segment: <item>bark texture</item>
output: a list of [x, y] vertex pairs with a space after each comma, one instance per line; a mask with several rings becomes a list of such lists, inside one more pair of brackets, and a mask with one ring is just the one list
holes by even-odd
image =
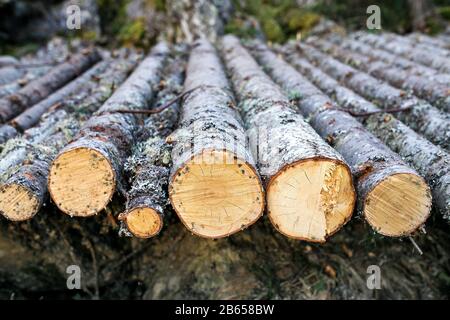
[[305, 44], [299, 44], [298, 47], [305, 56], [316, 65], [334, 78], [340, 81], [346, 86], [385, 109], [396, 108], [409, 108], [407, 110], [396, 114], [397, 118], [409, 126], [415, 131], [423, 135], [436, 144], [447, 150], [450, 149], [450, 128], [448, 115], [439, 111], [428, 103], [391, 86], [374, 78], [347, 65], [342, 63], [331, 57], [324, 54], [310, 46]]
[[[450, 182], [449, 178], [450, 174], [450, 159], [448, 153], [431, 143], [420, 135], [416, 133], [392, 115], [385, 113], [381, 113], [371, 115], [367, 117], [360, 118], [367, 129], [375, 135], [389, 147], [415, 168], [426, 180], [432, 189], [433, 202], [443, 215], [444, 219], [448, 221], [450, 210], [449, 202], [450, 196]], [[348, 89], [342, 86], [335, 80], [311, 64], [306, 60], [293, 51], [288, 54], [288, 61], [317, 86], [329, 96], [333, 98], [340, 106], [354, 112], [360, 113], [380, 111], [377, 106]]]
[[374, 48], [367, 44], [352, 38], [332, 38], [337, 44], [341, 44], [345, 48], [359, 53], [366, 56], [384, 61], [388, 64], [402, 69], [411, 74], [427, 77], [430, 82], [436, 82], [448, 86], [450, 85], [450, 75], [448, 74], [440, 73], [434, 69], [414, 62], [408, 59], [396, 55], [384, 50]]
[[[171, 147], [164, 139], [176, 128], [179, 114], [179, 102], [177, 101], [167, 109], [146, 119], [142, 127], [137, 134], [138, 144], [133, 147], [133, 152], [125, 164], [125, 170], [129, 177], [129, 187], [126, 193], [127, 201], [125, 211], [119, 215], [121, 226], [120, 234], [145, 238], [156, 236], [160, 232], [167, 213], [166, 207], [169, 203], [167, 190], [171, 165]], [[170, 101], [180, 94], [182, 90], [186, 60], [182, 53], [176, 53], [175, 57], [170, 57], [167, 66], [164, 70], [162, 80], [159, 86], [159, 91], [155, 100], [155, 107], [159, 107]], [[130, 228], [127, 222], [127, 217], [140, 209], [151, 208], [159, 217], [158, 223], [153, 229], [148, 220], [143, 231]]]
[[380, 49], [386, 50], [432, 68], [436, 69], [442, 73], [450, 73], [450, 58], [441, 56], [429, 50], [425, 51], [417, 48], [407, 43], [401, 41], [397, 41], [391, 36], [383, 34], [377, 35], [366, 33], [360, 33], [356, 35], [356, 39], [360, 40], [373, 46]]
[[[250, 140], [251, 149], [257, 156], [260, 173], [266, 181], [268, 197], [270, 197], [270, 191], [271, 184], [277, 185], [274, 181], [288, 168], [303, 161], [311, 159], [326, 159], [348, 168], [343, 158], [320, 137], [309, 125], [300, 114], [296, 113], [288, 98], [282, 91], [261, 69], [256, 62], [242, 46], [237, 38], [233, 36], [225, 36], [222, 40], [223, 56], [228, 69], [236, 92], [239, 98], [239, 108], [243, 116]], [[315, 238], [307, 238], [309, 233], [299, 232], [302, 236], [293, 236], [296, 223], [292, 229], [286, 225], [278, 225], [274, 222], [279, 210], [275, 207], [271, 207], [269, 198], [268, 208], [269, 216], [277, 229], [286, 235], [307, 240], [323, 242], [329, 236], [340, 228], [350, 218], [354, 203], [353, 199], [351, 214], [331, 230], [327, 230], [323, 236]], [[330, 195], [329, 204], [330, 216], [333, 211], [333, 199]], [[302, 221], [301, 224], [312, 224], [312, 221]], [[347, 200], [351, 202], [351, 197], [355, 195], [350, 193]]]
[[[405, 173], [419, 176], [416, 172], [403, 162], [399, 156], [390, 150], [379, 140], [365, 129], [362, 124], [345, 112], [338, 110], [338, 106], [333, 103], [329, 97], [322, 92], [286, 62], [279, 58], [262, 43], [253, 43], [252, 51], [274, 80], [282, 86], [297, 102], [299, 108], [303, 115], [308, 118], [313, 128], [337, 150], [351, 166], [354, 177], [357, 182], [358, 200], [359, 209], [364, 215], [375, 230], [385, 235], [394, 236], [405, 236], [415, 231], [428, 218], [431, 207], [431, 198], [429, 194], [425, 200], [428, 211], [420, 212], [419, 216], [412, 218], [402, 212], [396, 217], [396, 211], [390, 212], [389, 221], [385, 222], [386, 225], [374, 224], [369, 217], [370, 213], [365, 207], [368, 202], [368, 196], [377, 185], [392, 176]], [[401, 211], [410, 211], [418, 205], [412, 202], [406, 204]], [[389, 225], [392, 221], [396, 223], [396, 230]], [[419, 207], [424, 206], [420, 202]], [[424, 188], [428, 192], [428, 187]], [[398, 222], [403, 219], [402, 223]]]
[[446, 112], [450, 112], [450, 87], [446, 85], [433, 82], [431, 78], [415, 75], [407, 71], [400, 68], [394, 67], [380, 60], [374, 59], [339, 47], [327, 41], [320, 39], [314, 39], [312, 43], [323, 51], [335, 57], [345, 63], [353, 66], [367, 73], [385, 81], [394, 86], [411, 92], [424, 99]]
[[[167, 56], [169, 49], [166, 43], [162, 42], [154, 47], [149, 55], [120, 87], [103, 105], [96, 114], [85, 123], [76, 138], [58, 154], [51, 168], [52, 173], [49, 178], [49, 188], [52, 198], [61, 210], [70, 215], [90, 216], [97, 213], [103, 209], [109, 202], [117, 187], [123, 192], [123, 182], [122, 171], [124, 162], [130, 152], [131, 147], [134, 141], [134, 135], [137, 128], [138, 117], [133, 114], [116, 113], [122, 109], [138, 110], [145, 109], [154, 96], [154, 85], [159, 82], [160, 73]], [[108, 189], [102, 202], [97, 203], [95, 197], [91, 194], [92, 190], [83, 189], [84, 193], [80, 197], [83, 202], [79, 202], [80, 207], [75, 210], [65, 203], [64, 192], [65, 186], [55, 184], [54, 180], [59, 177], [63, 179], [73, 170], [69, 169], [62, 173], [61, 168], [58, 168], [58, 162], [65, 154], [78, 149], [91, 152], [110, 168], [110, 173], [105, 178], [104, 184]], [[96, 171], [97, 164], [88, 164], [89, 168], [85, 169]], [[93, 201], [99, 205], [94, 208], [91, 207]], [[95, 184], [91, 186], [94, 190], [99, 186]], [[74, 184], [74, 192], [76, 192]]]
[[52, 69], [49, 73], [35, 81], [31, 82], [14, 94], [0, 100], [0, 121], [4, 122], [12, 118], [32, 105], [40, 101], [65, 84], [76, 77], [95, 63], [100, 60], [100, 56], [97, 50], [91, 50], [74, 56], [68, 61], [63, 63]]
[[[177, 213], [187, 228], [192, 232], [200, 236], [216, 238], [224, 237], [241, 230], [252, 224], [261, 216], [264, 204], [263, 190], [255, 167], [256, 163], [248, 147], [244, 128], [239, 114], [235, 107], [234, 97], [216, 50], [206, 38], [201, 38], [194, 43], [189, 59], [184, 86], [185, 92], [192, 91], [183, 100], [179, 128], [167, 138], [173, 145], [172, 157], [173, 163], [169, 188], [170, 200]], [[203, 173], [203, 164], [211, 170], [210, 175], [201, 173], [205, 182], [214, 183], [213, 178], [224, 184], [233, 182], [237, 180], [241, 186], [252, 190], [240, 197], [232, 194], [232, 190], [214, 190], [203, 192], [199, 186], [192, 199], [203, 198], [207, 201], [203, 205], [211, 210], [211, 220], [208, 221], [209, 212], [198, 213], [198, 216], [191, 216], [180, 197], [184, 182], [181, 178], [189, 177], [190, 167], [194, 167], [197, 163]], [[237, 172], [234, 177], [221, 174], [227, 167]], [[245, 204], [240, 209], [238, 203], [234, 209], [234, 201], [245, 200]], [[213, 158], [217, 155], [220, 159], [208, 161], [209, 157]], [[220, 201], [218, 205], [213, 205], [214, 201]], [[222, 186], [211, 187], [211, 189], [224, 187]], [[211, 172], [215, 167], [217, 172]], [[250, 204], [246, 201], [255, 201]]]

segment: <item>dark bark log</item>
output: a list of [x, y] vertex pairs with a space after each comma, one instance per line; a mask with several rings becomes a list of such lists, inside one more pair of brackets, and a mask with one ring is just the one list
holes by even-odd
[[427, 19], [434, 14], [432, 1], [428, 0], [408, 0], [410, 15], [412, 18], [412, 23], [414, 30], [419, 30], [424, 31], [427, 26]]
[[[125, 211], [119, 215], [121, 226], [120, 234], [142, 238], [149, 238], [157, 235], [161, 230], [166, 219], [167, 212], [166, 208], [169, 203], [167, 190], [171, 165], [171, 146], [164, 140], [176, 127], [179, 114], [179, 104], [177, 100], [173, 105], [159, 113], [152, 115], [145, 120], [144, 124], [137, 134], [139, 143], [133, 147], [133, 152], [125, 164], [125, 169], [129, 177], [129, 187], [126, 193], [127, 201]], [[186, 62], [182, 52], [171, 58], [163, 73], [163, 78], [161, 82], [154, 109], [166, 103], [181, 93]]]
[[[434, 145], [399, 121], [392, 115], [385, 113], [382, 113], [363, 118], [360, 118], [367, 129], [375, 135], [388, 146], [416, 169], [426, 180], [432, 189], [433, 202], [442, 214], [445, 220], [449, 221], [450, 211], [450, 158], [448, 154], [439, 147]], [[367, 112], [380, 111], [380, 109], [372, 103], [366, 100], [352, 91], [342, 86], [335, 80], [312, 65], [306, 60], [294, 52], [288, 55], [288, 60], [311, 81], [329, 96], [333, 98], [339, 105], [351, 111], [360, 113]]]
[[347, 113], [339, 110], [337, 106], [329, 98], [286, 62], [279, 58], [262, 43], [256, 43], [252, 46], [254, 54], [272, 77], [278, 83], [295, 99], [302, 114], [309, 119], [313, 128], [337, 150], [351, 166], [357, 185], [359, 208], [370, 225], [378, 232], [384, 235], [397, 237], [409, 235], [424, 223], [430, 214], [431, 204], [431, 197], [428, 186], [418, 174], [403, 162], [401, 158], [385, 146], [381, 141], [364, 129], [363, 125]]
[[74, 56], [69, 60], [52, 69], [49, 73], [37, 80], [28, 84], [16, 93], [0, 100], [0, 121], [5, 121], [9, 120], [32, 105], [40, 101], [49, 95], [55, 90], [59, 88], [83, 72], [96, 62], [100, 60], [100, 56], [97, 50], [91, 50]]
[[449, 117], [424, 101], [419, 99], [393, 87], [351, 67], [342, 63], [331, 57], [324, 54], [310, 46], [303, 44], [299, 44], [298, 49], [311, 61], [321, 69], [336, 79], [340, 81], [346, 86], [385, 109], [396, 108], [411, 108], [406, 111], [397, 113], [396, 117], [412, 128], [415, 131], [423, 135], [446, 150], [450, 149], [450, 132]]
[[162, 42], [153, 48], [150, 54], [137, 68], [133, 73], [103, 105], [94, 116], [85, 123], [74, 141], [64, 148], [58, 155], [52, 164], [49, 177], [49, 190], [53, 200], [62, 211], [72, 216], [88, 216], [93, 215], [104, 209], [111, 199], [116, 189], [123, 191], [123, 180], [122, 173], [123, 165], [134, 141], [134, 135], [137, 128], [138, 117], [134, 115], [115, 113], [115, 111], [125, 108], [136, 110], [144, 109], [153, 98], [155, 90], [153, 86], [159, 82], [160, 73], [167, 56], [169, 50], [166, 44]]
[[184, 92], [194, 90], [183, 99], [179, 128], [166, 139], [173, 144], [172, 157], [173, 162], [169, 187], [169, 194], [171, 203], [184, 225], [194, 234], [208, 238], [219, 238], [231, 235], [253, 224], [262, 214], [264, 207], [264, 191], [255, 165], [255, 161], [248, 147], [242, 121], [235, 107], [234, 98], [228, 81], [215, 48], [204, 37], [194, 43], [189, 59], [184, 86]]
[[407, 58], [416, 62], [435, 69], [443, 73], [450, 73], [450, 58], [440, 56], [430, 51], [425, 51], [415, 48], [411, 45], [405, 42], [397, 41], [388, 35], [383, 34], [379, 35], [375, 35], [367, 33], [360, 33], [356, 35], [356, 39], [360, 40], [377, 48], [382, 49]]
[[7, 152], [0, 165], [15, 164], [20, 167], [12, 166], [3, 176], [9, 178], [0, 185], [0, 210], [4, 216], [13, 221], [22, 221], [32, 218], [41, 208], [47, 197], [47, 181], [49, 169], [52, 161], [59, 151], [72, 139], [89, 116], [100, 107], [103, 103], [112, 93], [115, 87], [123, 81], [135, 64], [134, 58], [128, 59], [118, 59], [108, 62], [109, 68], [97, 76], [96, 80], [91, 79], [83, 85], [83, 90], [66, 98], [59, 108], [46, 114], [41, 126], [26, 131], [23, 138], [18, 139], [18, 143], [11, 151]]
[[416, 75], [406, 70], [394, 67], [380, 60], [371, 58], [339, 47], [327, 41], [319, 39], [313, 39], [314, 46], [338, 59], [346, 64], [351, 65], [367, 73], [385, 81], [394, 86], [412, 92], [416, 95], [426, 100], [446, 112], [450, 112], [450, 86], [434, 82], [432, 78], [425, 77]]
[[266, 180], [268, 214], [276, 229], [285, 235], [297, 239], [320, 242], [324, 242], [328, 236], [339, 230], [351, 217], [356, 198], [349, 168], [342, 157], [319, 136], [294, 109], [288, 98], [281, 90], [260, 68], [256, 62], [242, 46], [235, 36], [225, 36], [222, 41], [222, 53], [236, 92], [239, 98], [239, 108], [244, 118], [253, 152], [257, 155], [260, 173]]

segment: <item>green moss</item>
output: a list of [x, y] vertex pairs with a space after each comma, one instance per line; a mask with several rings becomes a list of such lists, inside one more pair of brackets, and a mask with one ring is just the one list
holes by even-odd
[[257, 35], [257, 31], [255, 27], [255, 26], [247, 24], [246, 24], [244, 20], [237, 18], [233, 18], [225, 25], [224, 29], [225, 33], [231, 33], [245, 39], [253, 38]]
[[262, 25], [261, 25], [264, 32], [267, 38], [267, 40], [274, 42], [281, 42], [285, 41], [285, 35], [279, 23], [274, 19], [268, 19], [261, 21]]
[[291, 9], [287, 13], [283, 18], [284, 24], [289, 31], [293, 33], [302, 32], [307, 32], [313, 28], [320, 20], [320, 16], [316, 13], [305, 10], [299, 9]]
[[438, 12], [442, 18], [448, 21], [450, 21], [450, 6], [446, 6], [444, 7], [440, 7], [438, 10]]
[[124, 25], [120, 30], [118, 36], [119, 41], [123, 44], [128, 45], [137, 45], [139, 46], [144, 45], [145, 35], [146, 33], [144, 19], [137, 19], [133, 21]]

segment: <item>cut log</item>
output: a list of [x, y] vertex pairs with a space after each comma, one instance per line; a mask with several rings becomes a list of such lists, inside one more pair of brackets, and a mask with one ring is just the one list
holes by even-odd
[[9, 120], [32, 105], [40, 101], [65, 84], [83, 72], [95, 63], [101, 59], [101, 58], [97, 50], [89, 50], [74, 56], [69, 60], [53, 68], [49, 73], [35, 81], [31, 82], [14, 94], [0, 100], [0, 121], [4, 122]]
[[424, 99], [446, 112], [450, 112], [450, 86], [434, 82], [432, 78], [415, 75], [408, 71], [390, 65], [380, 60], [374, 59], [339, 47], [327, 41], [320, 39], [315, 39], [311, 42], [316, 47], [338, 59], [343, 62], [353, 66], [367, 73], [385, 81], [394, 86], [411, 92]]
[[415, 131], [425, 136], [432, 142], [447, 150], [450, 150], [450, 120], [448, 115], [441, 112], [426, 102], [404, 92], [376, 79], [369, 75], [345, 64], [333, 58], [306, 44], [298, 44], [297, 47], [307, 58], [321, 69], [350, 88], [364, 97], [370, 99], [386, 109], [407, 109], [407, 110], [396, 114], [397, 118], [409, 126]]
[[197, 235], [207, 238], [222, 238], [237, 232], [253, 224], [262, 214], [264, 207], [264, 190], [255, 166], [255, 161], [247, 146], [245, 133], [239, 113], [235, 108], [233, 95], [215, 48], [206, 39], [202, 38], [194, 43], [189, 59], [184, 87], [185, 92], [192, 90], [183, 100], [179, 128], [166, 139], [173, 144], [172, 158], [173, 162], [169, 187], [170, 200], [174, 209], [187, 229]]
[[429, 50], [425, 51], [420, 49], [417, 49], [413, 46], [403, 41], [398, 41], [387, 35], [383, 34], [377, 35], [362, 32], [355, 35], [356, 39], [360, 40], [377, 48], [382, 49], [407, 58], [411, 60], [435, 69], [443, 73], [450, 73], [450, 58], [440, 56]]
[[380, 109], [372, 103], [366, 100], [352, 91], [342, 86], [335, 80], [311, 64], [306, 60], [293, 51], [287, 53], [288, 61], [311, 81], [329, 96], [334, 98], [339, 105], [351, 111], [359, 113], [363, 113], [380, 111], [380, 113], [360, 118], [366, 128], [376, 136], [417, 170], [426, 180], [432, 189], [433, 202], [442, 214], [445, 220], [449, 221], [450, 213], [450, 157], [445, 151], [431, 143], [420, 135], [416, 133], [392, 115], [387, 113], [382, 113]]
[[8, 178], [5, 182], [0, 185], [0, 212], [11, 221], [22, 221], [32, 218], [39, 211], [47, 197], [47, 181], [50, 164], [59, 151], [72, 139], [89, 116], [100, 107], [105, 100], [111, 95], [115, 87], [123, 81], [135, 64], [135, 59], [116, 59], [110, 62], [110, 67], [102, 73], [97, 75], [96, 80], [92, 79], [84, 84], [82, 91], [65, 99], [60, 108], [46, 115], [41, 126], [26, 131], [25, 138], [21, 138], [23, 145], [18, 145], [7, 153], [0, 163], [0, 167], [4, 160], [9, 159], [9, 163], [18, 166], [15, 170], [10, 168]]
[[255, 61], [234, 36], [225, 36], [222, 41], [224, 59], [239, 99], [239, 106], [249, 133], [251, 146], [254, 153], [258, 155], [258, 162], [261, 175], [265, 178], [267, 185], [267, 209], [270, 220], [277, 230], [291, 238], [324, 243], [328, 237], [340, 229], [351, 218], [356, 198], [350, 170], [344, 159], [319, 136], [294, 109], [288, 98], [274, 82], [263, 72]]
[[41, 116], [51, 107], [62, 102], [64, 98], [73, 93], [93, 77], [103, 72], [108, 67], [111, 62], [109, 59], [98, 63], [79, 77], [72, 81], [43, 100], [26, 110], [10, 121], [10, 123], [0, 126], [0, 143], [4, 143], [4, 142], [38, 123]]
[[51, 197], [60, 210], [69, 215], [84, 217], [94, 215], [104, 209], [111, 199], [117, 187], [119, 191], [123, 191], [122, 169], [133, 143], [138, 117], [133, 114], [126, 114], [115, 112], [125, 109], [138, 110], [146, 108], [154, 95], [154, 90], [153, 86], [159, 82], [160, 72], [165, 61], [169, 50], [167, 45], [162, 42], [153, 48], [150, 54], [138, 67], [133, 73], [105, 103], [99, 110], [96, 115], [84, 124], [77, 137], [61, 151], [51, 165], [48, 184]]
[[[140, 142], [133, 149], [133, 153], [124, 166], [129, 176], [130, 187], [126, 192], [127, 201], [125, 211], [119, 215], [121, 226], [120, 234], [130, 235], [141, 238], [149, 238], [155, 236], [161, 231], [165, 218], [168, 201], [167, 189], [171, 165], [171, 146], [164, 140], [175, 128], [177, 124], [179, 111], [179, 105], [178, 101], [158, 114], [152, 115], [146, 120], [137, 135]], [[184, 71], [186, 62], [183, 57], [171, 57], [163, 73], [164, 77], [160, 84], [160, 90], [156, 98], [155, 108], [166, 104], [181, 93], [184, 76]]]
[[296, 98], [298, 106], [303, 115], [309, 119], [312, 126], [323, 138], [328, 140], [350, 165], [356, 181], [360, 211], [372, 227], [378, 232], [387, 236], [404, 236], [410, 234], [423, 224], [430, 214], [431, 204], [431, 197], [429, 188], [423, 179], [407, 165], [399, 157], [365, 129], [358, 121], [345, 112], [338, 110], [338, 106], [333, 103], [330, 98], [323, 93], [292, 67], [277, 56], [262, 43], [255, 43], [253, 49], [253, 53], [267, 70], [274, 80], [282, 86], [286, 92]]
[[19, 64], [19, 62], [15, 57], [11, 56], [2, 56], [4, 55], [0, 56], [0, 68], [11, 66], [15, 66]]
[[384, 50], [378, 49], [352, 38], [330, 38], [345, 48], [359, 53], [372, 58], [382, 60], [388, 64], [405, 70], [412, 74], [428, 77], [430, 81], [449, 86], [450, 84], [450, 75], [441, 73], [434, 69], [414, 62], [408, 59], [396, 55]]

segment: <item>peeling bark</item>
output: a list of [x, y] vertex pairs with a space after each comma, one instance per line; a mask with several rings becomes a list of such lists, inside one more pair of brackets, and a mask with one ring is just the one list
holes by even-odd
[[[439, 147], [434, 145], [398, 120], [393, 115], [385, 113], [379, 113], [361, 119], [366, 128], [375, 135], [392, 150], [397, 153], [417, 170], [426, 180], [432, 189], [433, 202], [442, 214], [445, 220], [449, 221], [450, 211], [450, 158], [448, 154]], [[335, 80], [311, 64], [305, 59], [292, 52], [288, 56], [288, 61], [317, 86], [329, 96], [333, 98], [340, 106], [352, 111], [360, 113], [377, 111], [381, 110], [372, 103], [366, 100], [352, 91], [342, 86]]]
[[144, 109], [153, 98], [155, 90], [153, 86], [159, 82], [160, 73], [169, 51], [168, 46], [162, 41], [152, 49], [149, 55], [103, 105], [94, 116], [85, 123], [76, 138], [60, 152], [52, 164], [49, 177], [49, 189], [53, 200], [61, 211], [72, 216], [88, 216], [93, 215], [104, 209], [111, 199], [117, 187], [119, 191], [123, 191], [123, 182], [122, 171], [124, 162], [129, 153], [134, 140], [134, 135], [137, 128], [138, 117], [132, 114], [125, 114], [115, 112], [124, 109], [139, 110]]
[[[355, 201], [355, 196], [349, 168], [342, 157], [321, 138], [294, 109], [288, 98], [274, 82], [263, 72], [255, 61], [234, 36], [225, 36], [222, 41], [223, 56], [239, 100], [239, 108], [244, 118], [252, 150], [258, 157], [259, 171], [267, 183], [268, 214], [277, 230], [289, 237], [311, 241], [324, 242], [326, 238], [338, 230], [350, 219]], [[309, 197], [308, 202], [314, 201], [311, 207], [303, 202], [302, 195]], [[299, 179], [297, 173], [306, 178], [305, 185]], [[321, 176], [323, 165], [325, 169], [325, 176]], [[288, 188], [293, 188], [293, 194]]]
[[450, 150], [450, 120], [447, 114], [441, 112], [428, 103], [391, 86], [334, 59], [308, 45], [303, 44], [299, 44], [298, 48], [307, 58], [321, 69], [334, 78], [341, 82], [346, 86], [384, 109], [397, 108], [409, 108], [409, 110], [397, 113], [396, 117], [409, 126], [415, 131], [425, 136], [432, 142], [447, 150]]
[[[417, 181], [422, 180], [417, 173], [404, 163], [400, 157], [390, 150], [379, 140], [365, 129], [362, 124], [345, 112], [339, 110], [329, 97], [322, 92], [286, 62], [279, 58], [262, 43], [255, 43], [252, 51], [274, 80], [282, 86], [295, 99], [300, 110], [304, 116], [308, 118], [313, 128], [337, 150], [351, 166], [357, 185], [359, 210], [364, 214], [366, 219], [377, 232], [389, 236], [404, 236], [412, 233], [425, 222], [429, 215], [431, 207], [431, 197], [428, 186], [423, 182], [416, 186]], [[384, 183], [397, 175], [412, 177], [411, 181], [405, 182], [407, 179], [400, 181], [396, 188], [392, 188], [389, 194], [382, 194], [377, 198], [371, 199], [373, 191], [378, 188], [382, 188]], [[412, 198], [405, 190], [418, 188], [424, 195], [418, 199]], [[395, 202], [395, 206], [389, 207], [384, 204], [391, 201]], [[374, 204], [379, 200], [379, 205]], [[391, 196], [396, 193], [396, 197]]]
[[32, 105], [40, 101], [90, 67], [91, 65], [100, 60], [100, 56], [96, 49], [73, 56], [70, 60], [55, 67], [48, 73], [39, 79], [28, 84], [16, 93], [10, 96], [2, 98], [0, 101], [0, 121], [3, 122], [9, 120]]
[[394, 86], [411, 92], [420, 97], [432, 103], [439, 108], [446, 112], [450, 112], [450, 88], [449, 86], [433, 82], [431, 78], [415, 75], [407, 71], [400, 68], [393, 67], [382, 61], [365, 56], [339, 47], [329, 42], [316, 38], [313, 42], [315, 47], [319, 48], [324, 52], [333, 56], [346, 64], [351, 65], [367, 73], [385, 81]]

